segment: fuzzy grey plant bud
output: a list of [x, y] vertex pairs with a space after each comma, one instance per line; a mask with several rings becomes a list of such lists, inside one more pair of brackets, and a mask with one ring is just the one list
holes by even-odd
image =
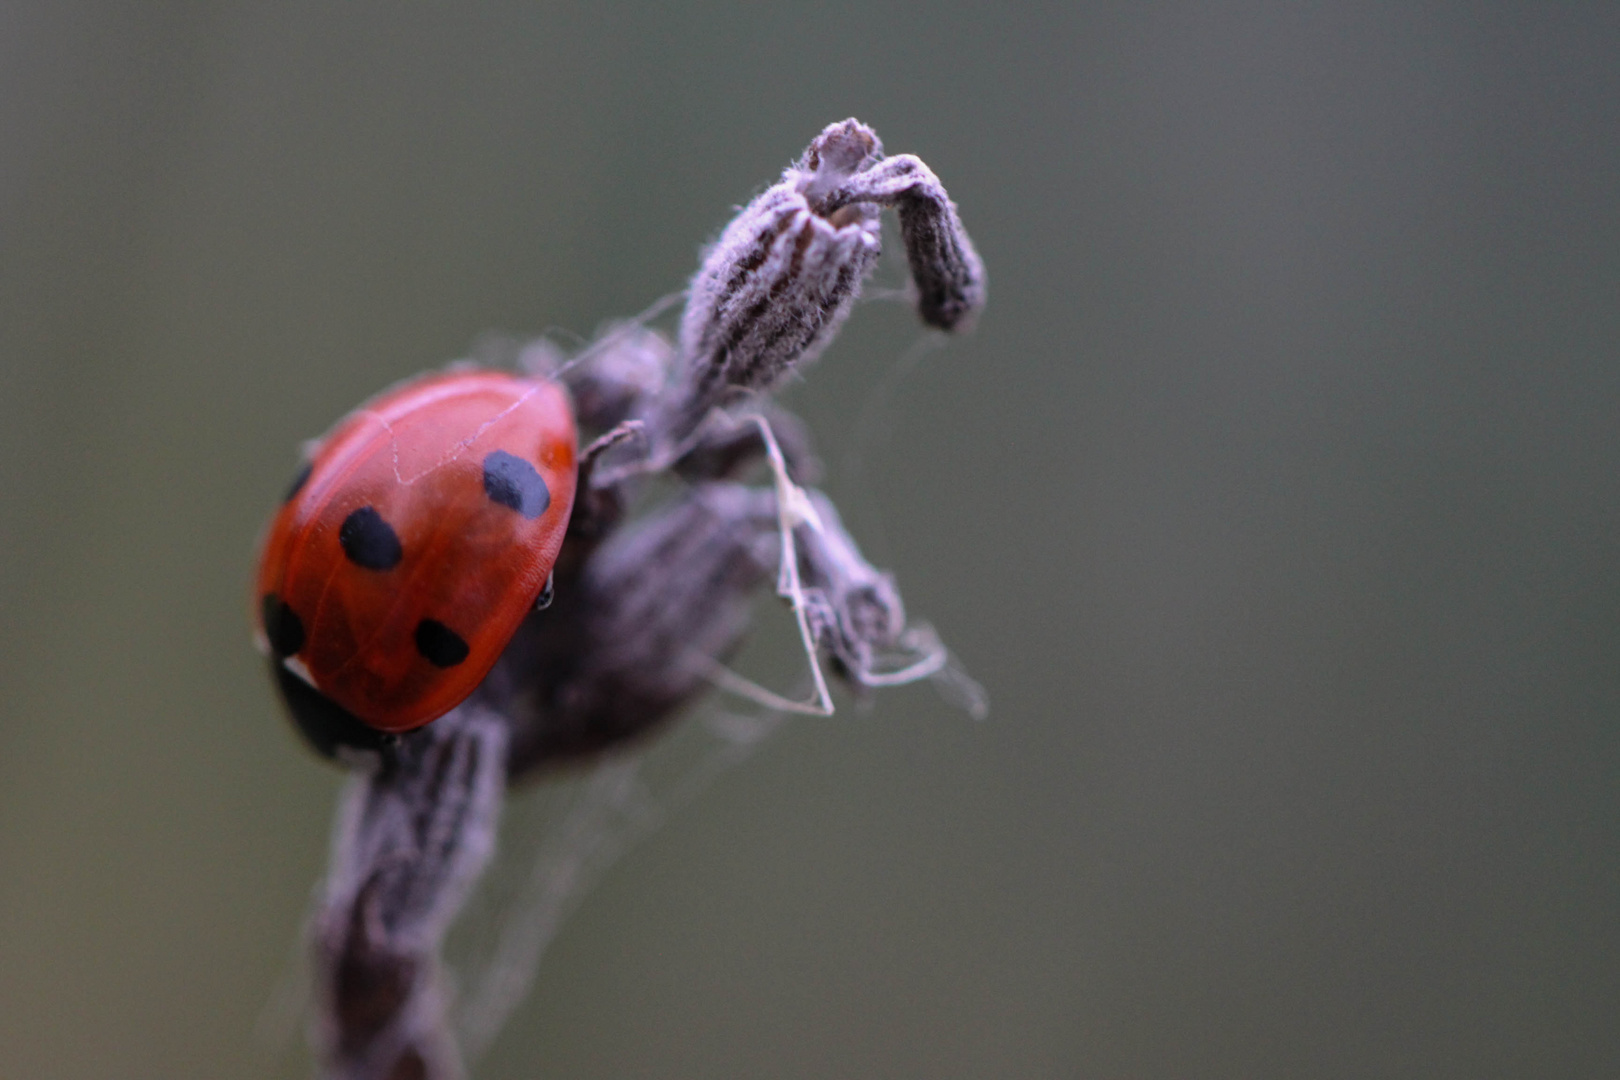
[[911, 154], [885, 158], [880, 140], [872, 129], [853, 119], [828, 126], [776, 183], [742, 209], [710, 250], [691, 286], [679, 337], [689, 388], [680, 417], [669, 425], [681, 435], [731, 392], [769, 389], [793, 368], [814, 359], [825, 348], [849, 312], [881, 251], [880, 208], [896, 208], [923, 321], [945, 330], [967, 329], [985, 300], [984, 270], [946, 191], [929, 167]]

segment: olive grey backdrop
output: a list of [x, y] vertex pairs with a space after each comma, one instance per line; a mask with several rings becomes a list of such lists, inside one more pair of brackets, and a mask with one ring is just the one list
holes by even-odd
[[1620, 357], [1620, 9], [1612, 4], [690, 4], [288, 5], [28, 2], [0, 10], [0, 1074], [24, 1078], [304, 1076], [302, 1051], [257, 1034], [321, 867], [338, 773], [305, 753], [279, 715], [248, 635], [248, 582], [257, 534], [307, 439], [384, 384], [463, 354], [482, 332], [590, 331], [682, 285], [703, 242], [827, 122], [857, 115], [945, 179], [989, 266], [992, 299], [976, 335], [904, 365], [921, 334], [903, 305], [871, 302], [788, 400], [816, 429], [850, 526], [993, 695], [992, 717], [977, 725], [921, 687], [882, 695], [873, 711], [795, 723], [619, 863], [568, 924], [480, 1076], [1293, 1077], [1592, 1077], [1620, 1075]]

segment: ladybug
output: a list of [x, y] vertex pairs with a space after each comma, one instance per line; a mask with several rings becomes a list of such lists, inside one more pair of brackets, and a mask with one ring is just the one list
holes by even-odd
[[296, 479], [267, 532], [256, 582], [259, 628], [285, 688], [287, 671], [374, 730], [391, 733], [410, 731], [438, 718], [466, 698], [485, 677], [526, 615], [542, 600], [570, 518], [577, 480], [577, 432], [568, 394], [556, 382], [487, 370], [464, 369], [418, 378], [369, 402], [340, 422]]

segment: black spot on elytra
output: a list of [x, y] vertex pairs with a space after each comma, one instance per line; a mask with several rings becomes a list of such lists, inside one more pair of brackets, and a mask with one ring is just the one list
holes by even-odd
[[269, 593], [262, 598], [261, 617], [263, 627], [273, 653], [279, 658], [295, 655], [305, 644], [305, 632], [301, 619], [276, 593]]
[[284, 497], [284, 503], [289, 502], [294, 498], [306, 483], [311, 475], [313, 468], [313, 462], [306, 462], [299, 470], [292, 481]]
[[339, 531], [339, 542], [345, 554], [352, 563], [366, 569], [380, 571], [391, 569], [399, 564], [403, 553], [400, 541], [395, 531], [372, 506], [364, 506], [350, 513], [344, 520]]
[[550, 494], [546, 483], [530, 462], [501, 450], [495, 450], [485, 457], [483, 468], [483, 481], [486, 494], [493, 501], [517, 511], [528, 519], [539, 518], [550, 505]]
[[440, 668], [454, 667], [464, 661], [469, 653], [469, 647], [465, 640], [444, 624], [432, 619], [423, 619], [417, 625], [414, 636], [417, 651], [429, 662]]

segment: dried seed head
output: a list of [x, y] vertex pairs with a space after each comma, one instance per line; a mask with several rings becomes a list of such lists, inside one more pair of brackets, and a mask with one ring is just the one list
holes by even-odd
[[818, 609], [817, 642], [838, 660], [843, 674], [858, 686], [864, 683], [865, 677], [875, 670], [877, 657], [895, 645], [907, 625], [901, 598], [892, 576], [873, 567], [861, 553], [840, 520], [834, 504], [820, 491], [808, 492], [820, 525], [818, 529], [800, 528], [801, 556], [804, 582]]
[[684, 438], [706, 411], [735, 391], [767, 390], [796, 366], [814, 359], [828, 344], [854, 303], [882, 248], [878, 217], [881, 206], [897, 208], [923, 321], [946, 330], [965, 329], [984, 302], [984, 271], [951, 201], [932, 171], [913, 155], [884, 158], [881, 141], [870, 128], [852, 119], [828, 126], [781, 179], [742, 210], [710, 250], [691, 286], [679, 340], [689, 389], [663, 428], [674, 439]]

